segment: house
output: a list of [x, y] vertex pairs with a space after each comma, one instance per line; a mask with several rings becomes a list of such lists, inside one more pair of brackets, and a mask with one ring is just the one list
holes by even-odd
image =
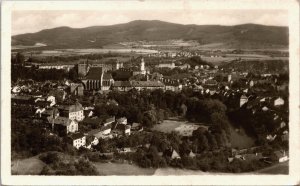
[[74, 103], [76, 104], [70, 105], [62, 105], [58, 106], [58, 110], [59, 110], [61, 116], [67, 117], [72, 120], [82, 121], [84, 118], [84, 113], [82, 105], [78, 102]]
[[112, 77], [111, 73], [104, 72], [102, 79], [101, 90], [110, 90], [111, 87], [114, 83], [114, 79]]
[[174, 150], [172, 152], [171, 159], [181, 159], [181, 158], [178, 153]]
[[104, 127], [105, 126], [110, 125], [114, 122], [115, 122], [115, 116], [108, 118], [103, 122]]
[[127, 118], [126, 117], [122, 117], [118, 119], [117, 118], [117, 123], [120, 124], [127, 125]]
[[165, 89], [165, 85], [162, 82], [158, 81], [130, 81], [132, 88], [134, 88], [138, 90], [148, 89], [149, 90], [161, 89]]
[[84, 94], [84, 87], [82, 83], [71, 83], [70, 86], [70, 93], [73, 95], [79, 96], [83, 96]]
[[50, 117], [47, 117], [48, 123], [52, 125], [52, 129], [56, 131], [60, 134], [62, 135], [70, 133], [74, 133], [78, 131], [78, 123], [74, 120], [68, 119], [70, 118], [64, 117], [59, 116], [55, 118], [52, 117], [52, 116], [48, 116]]
[[248, 102], [248, 98], [244, 95], [243, 94], [240, 98], [240, 107], [241, 107], [246, 103]]
[[172, 160], [177, 159], [181, 159], [180, 155], [172, 148], [165, 150], [163, 154], [165, 157], [168, 157], [172, 159]]
[[91, 149], [92, 147], [93, 146], [98, 144], [99, 142], [98, 138], [94, 136], [90, 135], [87, 135], [86, 138], [86, 142], [85, 146], [87, 149]]
[[108, 105], [113, 105], [118, 106], [119, 105], [117, 101], [113, 99], [109, 99], [106, 103]]
[[108, 126], [103, 126], [97, 129], [92, 130], [87, 133], [88, 136], [93, 136], [99, 139], [101, 139], [105, 138], [110, 134], [112, 127], [112, 125], [106, 125]]
[[102, 125], [103, 120], [100, 118], [92, 118], [86, 117], [88, 118], [84, 118], [81, 122], [80, 120], [80, 125], [84, 126], [88, 126], [92, 128], [97, 128]]
[[50, 107], [54, 106], [56, 104], [56, 100], [54, 96], [50, 95], [46, 98], [46, 101], [50, 102]]
[[48, 94], [50, 95], [48, 96], [54, 96], [56, 98], [56, 102], [62, 102], [66, 99], [67, 93], [65, 90], [55, 89], [51, 89], [53, 90], [50, 90]]
[[74, 147], [78, 149], [81, 147], [84, 147], [86, 144], [86, 136], [84, 134], [80, 133], [75, 133], [70, 135], [69, 136], [69, 140]]
[[13, 94], [14, 93], [18, 93], [21, 92], [21, 88], [18, 86], [14, 86], [12, 89]]
[[267, 135], [266, 139], [270, 141], [276, 140], [274, 139], [278, 136], [275, 134], [274, 136], [270, 135]]
[[264, 106], [262, 109], [262, 111], [268, 111], [269, 110], [267, 106]]
[[284, 150], [282, 151], [275, 151], [274, 153], [276, 157], [278, 160], [278, 162], [281, 162], [279, 163], [284, 162], [289, 160], [289, 159], [286, 152]]
[[191, 150], [188, 156], [191, 158], [197, 157], [196, 156]]
[[131, 128], [132, 131], [142, 131], [143, 130], [143, 126], [139, 123], [132, 123]]
[[46, 109], [42, 109], [43, 111], [39, 113], [38, 111], [39, 109], [37, 110], [37, 114], [42, 118], [46, 118], [50, 116], [53, 118], [56, 118], [60, 115], [58, 109], [56, 108], [50, 108]]
[[157, 65], [154, 66], [157, 68], [168, 68], [172, 69], [175, 68], [175, 63], [173, 62], [169, 63], [161, 63]]
[[286, 133], [281, 136], [281, 141], [288, 141], [289, 139], [289, 133]]
[[274, 106], [280, 106], [284, 105], [284, 100], [280, 97], [274, 100]]
[[131, 127], [132, 126], [123, 124], [115, 123], [114, 127], [113, 125], [114, 133], [114, 134], [121, 135], [130, 135], [131, 133]]

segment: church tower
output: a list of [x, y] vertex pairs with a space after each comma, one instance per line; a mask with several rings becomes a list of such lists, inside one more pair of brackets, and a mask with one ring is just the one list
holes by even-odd
[[144, 58], [141, 58], [141, 62], [140, 67], [141, 74], [145, 75], [146, 74], [145, 65]]

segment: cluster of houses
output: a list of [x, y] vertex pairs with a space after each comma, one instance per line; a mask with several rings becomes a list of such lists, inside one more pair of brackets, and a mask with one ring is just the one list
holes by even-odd
[[[55, 134], [59, 136], [67, 136], [71, 145], [78, 149], [82, 147], [90, 149], [93, 145], [97, 145], [99, 139], [113, 138], [131, 134], [132, 131], [141, 131], [142, 129], [141, 125], [135, 122], [131, 125], [127, 123], [127, 119], [123, 117], [117, 119], [113, 116], [108, 118], [100, 118], [93, 116], [93, 107], [84, 107], [77, 101], [74, 103], [61, 102], [57, 103], [56, 97], [50, 94], [46, 96], [18, 95], [14, 93], [11, 97], [13, 107], [25, 105], [34, 111], [33, 122], [37, 123], [41, 123], [42, 126], [50, 129], [52, 134]], [[85, 126], [88, 128], [84, 130]]]

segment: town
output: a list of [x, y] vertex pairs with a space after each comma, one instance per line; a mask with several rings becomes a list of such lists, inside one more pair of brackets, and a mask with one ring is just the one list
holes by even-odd
[[[214, 172], [228, 172], [235, 173], [256, 171], [289, 160], [289, 113], [288, 94], [289, 86], [288, 64], [287, 53], [273, 51], [258, 55], [269, 55], [268, 59], [258, 59], [245, 51], [201, 51], [177, 50], [170, 52], [156, 48], [160, 52], [147, 54], [109, 52], [104, 54], [94, 54], [55, 56], [43, 56], [30, 52], [13, 52], [11, 61], [12, 77], [11, 89], [12, 139], [12, 159], [15, 159], [40, 155], [40, 159], [48, 165], [42, 169], [40, 174], [49, 175], [64, 174], [98, 175], [97, 171], [89, 162], [109, 162], [131, 164], [146, 168], [172, 167]], [[83, 157], [80, 166], [75, 163], [72, 170], [68, 168], [70, 164], [57, 162], [61, 154]], [[214, 63], [218, 58], [222, 58], [220, 62]]]

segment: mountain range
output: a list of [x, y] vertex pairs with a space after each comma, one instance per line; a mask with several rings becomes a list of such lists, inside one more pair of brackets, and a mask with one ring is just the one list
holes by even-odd
[[147, 21], [143, 20], [136, 20], [128, 23], [105, 26], [94, 26], [82, 28], [59, 27], [51, 29], [47, 29], [34, 33], [29, 33], [12, 36], [12, 45], [15, 46], [17, 45], [30, 46], [40, 43], [47, 45], [47, 47], [56, 48], [100, 48], [106, 45], [122, 42], [137, 41], [159, 41], [175, 39], [190, 40], [198, 41], [199, 44], [204, 45], [218, 44], [218, 47], [226, 48], [245, 49], [283, 48], [284, 49], [288, 48], [288, 27], [270, 26], [251, 24], [247, 24], [232, 26], [210, 25], [196, 25], [192, 24], [188, 25], [178, 24], [154, 20]]

